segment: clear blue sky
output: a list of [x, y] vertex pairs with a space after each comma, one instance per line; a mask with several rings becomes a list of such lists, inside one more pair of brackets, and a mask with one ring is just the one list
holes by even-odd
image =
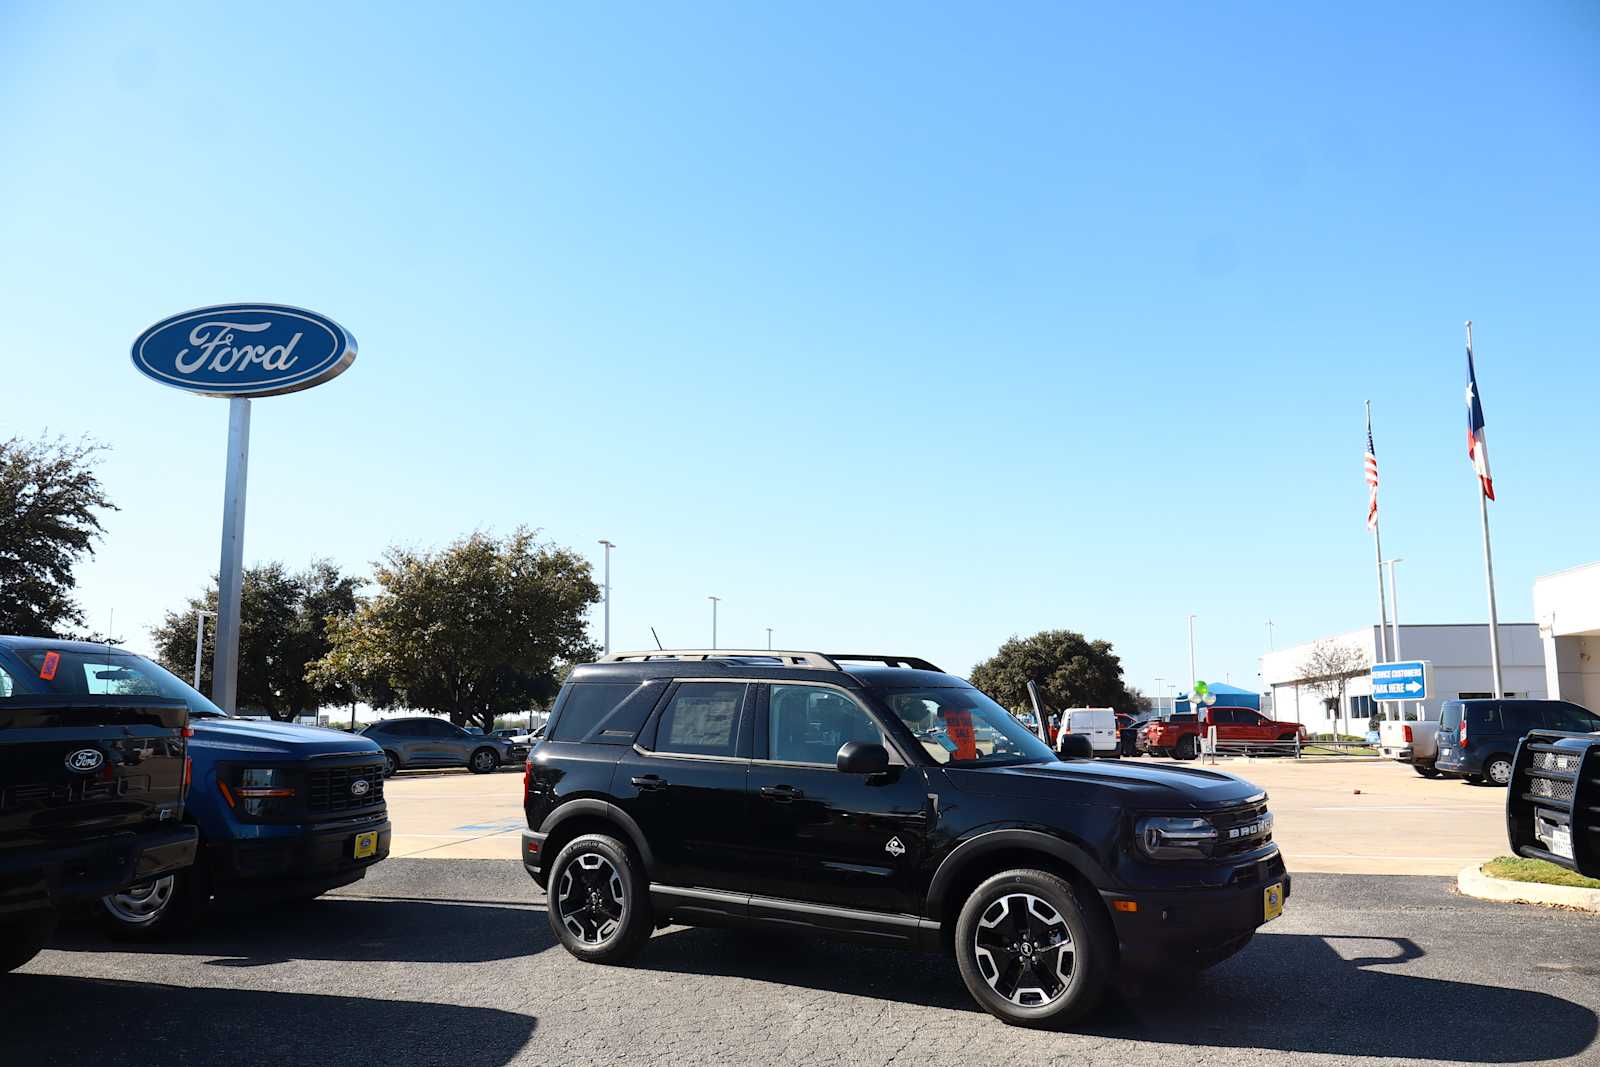
[[1485, 614], [1474, 483], [1465, 455], [1463, 319], [1476, 320], [1480, 381], [1500, 502], [1492, 506], [1503, 619], [1530, 619], [1533, 577], [1600, 557], [1595, 425], [1600, 237], [1600, 9], [1585, 3], [1343, 6], [1312, 14], [1273, 5], [1151, 5], [1141, 14], [1057, 5], [269, 5], [0, 5], [0, 302], [4, 432], [89, 434], [110, 445], [103, 478], [119, 507], [79, 592], [92, 620], [147, 646], [147, 627], [217, 569], [226, 404], [159, 387], [133, 371], [127, 348], [142, 328], [177, 310], [235, 299], [301, 304], [336, 318], [360, 340], [358, 362], [328, 386], [255, 404], [246, 558], [302, 564], [318, 554], [361, 569], [390, 542], [436, 546], [465, 531], [530, 524], [587, 553], [614, 539], [615, 645], [706, 643], [711, 593], [722, 596], [722, 642], [787, 646], [908, 651], [963, 672], [1010, 635], [1065, 626], [1114, 641], [1136, 686], [1186, 676], [1186, 614], [1198, 613], [1201, 676], [1252, 684], [1271, 616], [1281, 644], [1374, 621], [1372, 545], [1363, 525], [1362, 400], [1374, 400], [1386, 549], [1398, 556], [1409, 621], [1475, 621]]

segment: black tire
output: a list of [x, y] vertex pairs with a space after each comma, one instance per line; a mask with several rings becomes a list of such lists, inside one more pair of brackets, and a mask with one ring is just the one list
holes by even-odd
[[475, 749], [469, 758], [468, 767], [473, 773], [480, 774], [490, 773], [498, 769], [500, 764], [499, 756], [493, 749], [486, 747]]
[[1413, 763], [1413, 770], [1420, 776], [1431, 779], [1440, 777], [1441, 773], [1436, 768], [1429, 766], [1425, 766]]
[[1513, 770], [1513, 761], [1511, 756], [1503, 754], [1494, 754], [1485, 759], [1483, 781], [1487, 784], [1503, 788], [1509, 786]]
[[621, 963], [636, 954], [652, 932], [653, 919], [647, 883], [639, 862], [621, 841], [603, 834], [586, 834], [576, 838], [561, 849], [551, 867], [547, 893], [547, 911], [551, 929], [569, 953], [584, 961], [603, 964]]
[[1115, 942], [1108, 920], [1096, 901], [1084, 904], [1071, 884], [1050, 872], [1018, 868], [998, 874], [981, 883], [964, 902], [955, 927], [955, 951], [960, 974], [974, 1000], [989, 1013], [1011, 1025], [1053, 1030], [1083, 1019], [1096, 1007], [1115, 973]]
[[95, 906], [96, 917], [107, 931], [116, 937], [134, 940], [155, 939], [191, 926], [209, 904], [211, 896], [209, 883], [197, 868], [191, 867], [104, 897]]
[[58, 917], [54, 911], [33, 911], [10, 916], [0, 923], [0, 975], [9, 972], [29, 962], [47, 945], [54, 935]]
[[1193, 760], [1197, 758], [1199, 753], [1198, 738], [1194, 735], [1186, 735], [1180, 739], [1174, 751], [1175, 758], [1182, 760]]
[[403, 769], [403, 765], [396, 754], [389, 750], [384, 750], [385, 762], [384, 778], [392, 778], [399, 770]]

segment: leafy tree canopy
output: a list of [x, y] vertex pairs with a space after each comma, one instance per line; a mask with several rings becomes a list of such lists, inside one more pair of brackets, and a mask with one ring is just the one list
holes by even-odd
[[1111, 707], [1129, 713], [1138, 707], [1138, 698], [1124, 685], [1120, 661], [1107, 640], [1088, 640], [1080, 633], [1067, 630], [1049, 630], [1024, 638], [1014, 637], [1004, 643], [994, 656], [974, 667], [970, 679], [973, 685], [1016, 713], [1031, 708], [1026, 684], [1031, 680], [1037, 684], [1042, 702], [1052, 712], [1075, 707]]
[[[327, 634], [328, 619], [347, 617], [356, 612], [358, 579], [342, 574], [334, 563], [320, 559], [303, 571], [291, 574], [279, 561], [248, 568], [243, 577], [237, 710], [287, 721], [329, 705], [347, 705], [357, 698], [349, 681], [337, 678], [315, 683], [307, 680], [307, 666], [325, 656], [331, 649]], [[192, 679], [197, 610], [217, 611], [218, 595], [215, 582], [203, 596], [190, 598], [184, 608], [169, 612], [152, 633], [161, 663], [184, 679]], [[201, 692], [211, 692], [215, 628], [208, 624], [202, 653]]]
[[116, 510], [101, 487], [91, 464], [101, 447], [84, 441], [73, 443], [60, 438], [29, 441], [14, 437], [0, 442], [0, 633], [31, 636], [74, 637], [83, 623], [82, 612], [72, 596], [74, 566], [85, 556], [92, 556], [94, 542], [103, 531], [96, 510]]
[[518, 715], [554, 696], [563, 664], [592, 658], [597, 650], [587, 637], [586, 611], [601, 598], [588, 562], [571, 550], [537, 541], [537, 531], [520, 527], [503, 540], [478, 531], [434, 553], [394, 547], [374, 566], [380, 592], [330, 628], [331, 651], [311, 668], [310, 676], [326, 684], [364, 678], [382, 680], [392, 691], [374, 698], [375, 706], [399, 706], [447, 714], [453, 723], [492, 729], [496, 715]]

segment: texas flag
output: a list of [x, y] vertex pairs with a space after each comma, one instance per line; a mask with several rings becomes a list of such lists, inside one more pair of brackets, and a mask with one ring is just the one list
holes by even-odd
[[1478, 393], [1471, 347], [1469, 343], [1467, 350], [1469, 378], [1465, 396], [1468, 412], [1468, 441], [1469, 457], [1480, 480], [1483, 494], [1491, 501], [1495, 498], [1487, 453], [1484, 416]]

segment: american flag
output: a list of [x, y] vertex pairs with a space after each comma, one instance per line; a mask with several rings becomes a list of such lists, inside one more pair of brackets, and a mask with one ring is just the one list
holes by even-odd
[[1368, 530], [1376, 530], [1378, 522], [1378, 492], [1379, 480], [1378, 465], [1375, 454], [1369, 411], [1367, 422], [1367, 446], [1364, 458], [1365, 480], [1369, 488], [1369, 504], [1366, 522]]
[[1480, 480], [1483, 496], [1492, 501], [1495, 497], [1487, 453], [1483, 410], [1478, 395], [1470, 338], [1467, 349], [1468, 373], [1469, 377], [1465, 397], [1468, 410], [1468, 454], [1475, 472]]

